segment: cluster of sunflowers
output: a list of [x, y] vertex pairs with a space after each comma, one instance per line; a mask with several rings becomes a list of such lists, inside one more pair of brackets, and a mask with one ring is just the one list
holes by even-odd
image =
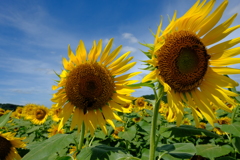
[[[132, 120], [136, 124], [146, 117], [151, 118], [150, 122], [149, 159], [152, 160], [156, 158], [155, 152], [164, 148], [157, 148], [158, 143], [161, 138], [160, 132], [164, 132], [159, 128], [163, 122], [159, 122], [158, 114], [162, 116], [167, 121], [177, 126], [194, 124], [197, 128], [206, 129], [212, 126], [211, 130], [220, 135], [227, 134], [226, 129], [221, 130], [218, 125], [230, 124], [234, 122], [240, 101], [239, 94], [236, 90], [238, 83], [227, 76], [230, 74], [240, 74], [240, 69], [231, 68], [227, 66], [239, 63], [240, 58], [233, 57], [240, 54], [240, 47], [233, 47], [240, 43], [240, 37], [219, 43], [225, 37], [240, 27], [240, 25], [230, 27], [237, 15], [235, 14], [221, 24], [217, 25], [223, 14], [229, 0], [225, 0], [212, 12], [216, 0], [211, 0], [207, 2], [198, 0], [182, 17], [178, 18], [175, 12], [168, 26], [162, 31], [162, 19], [154, 36], [154, 44], [141, 44], [149, 48], [147, 52], [143, 52], [149, 59], [144, 61], [147, 66], [146, 70], [152, 71], [141, 79], [140, 83], [133, 78], [142, 72], [132, 72], [128, 71], [137, 63], [131, 61], [134, 57], [129, 57], [130, 51], [119, 56], [122, 46], [118, 46], [115, 50], [111, 50], [114, 42], [112, 37], [103, 49], [102, 46], [102, 40], [94, 41], [91, 49], [88, 53], [83, 41], [81, 39], [74, 55], [69, 45], [68, 48], [68, 59], [63, 58], [62, 63], [64, 68], [60, 74], [56, 84], [52, 86], [52, 90], [57, 90], [51, 100], [54, 104], [50, 110], [46, 107], [29, 104], [13, 112], [12, 116], [16, 118], [23, 118], [30, 121], [34, 124], [40, 125], [44, 123], [50, 114], [53, 121], [60, 122], [53, 126], [55, 133], [59, 132], [64, 133], [63, 129], [66, 123], [71, 131], [77, 129], [80, 134], [77, 148], [72, 148], [74, 151], [74, 158], [79, 156], [83, 147], [84, 138], [89, 132], [93, 142], [96, 131], [101, 130], [105, 135], [109, 134], [108, 125], [113, 128], [112, 138], [119, 139], [119, 132], [125, 132], [127, 125], [123, 126], [115, 126], [116, 122], [125, 122], [123, 115], [127, 115], [131, 113], [138, 113]], [[8, 138], [11, 133], [0, 133], [0, 159], [19, 159], [13, 147], [24, 147], [24, 143], [20, 142], [21, 138], [14, 140]], [[155, 100], [149, 101], [142, 97], [136, 98], [131, 96], [131, 93], [145, 85], [153, 89]], [[232, 118], [225, 116], [218, 117], [218, 110], [222, 110], [227, 113], [233, 111]], [[166, 150], [157, 157], [161, 159]], [[197, 130], [205, 133], [209, 133], [201, 130]], [[237, 150], [236, 144], [234, 144], [235, 149]], [[5, 114], [2, 110], [0, 114]], [[16, 140], [18, 145], [14, 145]], [[192, 117], [185, 116], [190, 114]], [[240, 140], [236, 137], [236, 141]]]

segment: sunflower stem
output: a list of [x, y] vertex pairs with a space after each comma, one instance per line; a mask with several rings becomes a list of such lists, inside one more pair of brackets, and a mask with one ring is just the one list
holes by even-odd
[[85, 131], [85, 126], [84, 122], [82, 122], [81, 131], [79, 140], [78, 149], [80, 152], [82, 148], [83, 147], [83, 143]]
[[231, 124], [232, 123], [234, 122], [237, 111], [240, 105], [237, 105], [233, 110], [232, 118], [231, 122], [232, 120]]
[[154, 89], [155, 98], [156, 96], [156, 101], [153, 112], [152, 123], [150, 137], [150, 149], [149, 160], [154, 160], [155, 158], [155, 151], [157, 144], [155, 139], [156, 135], [157, 123], [158, 113], [161, 97], [162, 99], [163, 93], [163, 87], [161, 87], [159, 88], [159, 92], [158, 96], [154, 87], [153, 91]]

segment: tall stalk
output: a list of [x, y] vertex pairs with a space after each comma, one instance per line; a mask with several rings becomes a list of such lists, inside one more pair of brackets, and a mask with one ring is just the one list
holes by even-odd
[[156, 137], [157, 122], [158, 114], [158, 113], [160, 102], [164, 92], [163, 91], [163, 87], [162, 85], [159, 89], [158, 95], [154, 87], [153, 91], [154, 89], [155, 99], [156, 100], [153, 112], [152, 123], [150, 137], [150, 149], [149, 160], [154, 160], [155, 156], [156, 145], [157, 145], [155, 137]]

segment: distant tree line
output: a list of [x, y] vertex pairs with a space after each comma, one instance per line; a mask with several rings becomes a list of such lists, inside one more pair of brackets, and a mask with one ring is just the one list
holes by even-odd
[[18, 106], [23, 107], [22, 105], [17, 105], [8, 103], [4, 104], [1, 104], [0, 102], [0, 108], [7, 110], [10, 110], [15, 111], [17, 107], [20, 107]]

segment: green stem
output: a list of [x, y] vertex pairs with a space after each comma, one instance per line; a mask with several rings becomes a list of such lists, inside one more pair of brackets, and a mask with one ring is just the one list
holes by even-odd
[[89, 148], [90, 147], [95, 137], [96, 136], [93, 136], [89, 144]]
[[79, 140], [78, 149], [80, 152], [81, 148], [82, 150], [84, 137], [85, 131], [85, 126], [84, 122], [82, 122], [81, 131]]
[[161, 97], [162, 99], [163, 92], [163, 88], [162, 86], [159, 90], [159, 95], [157, 95], [155, 88], [154, 90], [153, 88], [154, 92], [156, 99], [155, 99], [156, 101], [153, 112], [152, 123], [151, 129], [150, 140], [150, 149], [149, 160], [154, 160], [155, 156], [156, 143], [155, 136], [156, 138], [156, 133], [157, 123], [158, 113]]
[[232, 116], [232, 121], [231, 119], [232, 122], [230, 123], [233, 123], [236, 115], [236, 113], [240, 105], [238, 105], [232, 110], [234, 110]]

